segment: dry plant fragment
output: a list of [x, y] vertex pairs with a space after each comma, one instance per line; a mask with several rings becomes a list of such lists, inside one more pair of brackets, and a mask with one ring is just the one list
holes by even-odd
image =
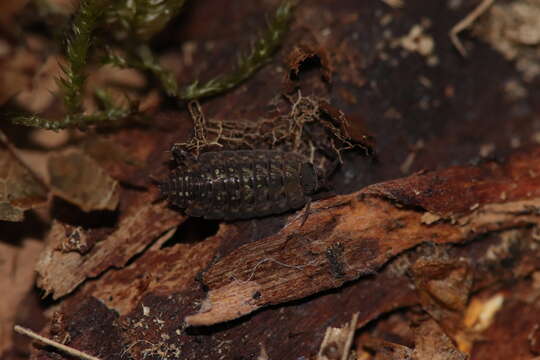
[[302, 43], [302, 44], [295, 46], [288, 55], [286, 61], [289, 74], [286, 79], [286, 86], [289, 92], [293, 92], [295, 85], [293, 79], [296, 79], [299, 75], [302, 66], [307, 60], [315, 59], [320, 62], [321, 70], [321, 76], [326, 83], [331, 83], [333, 67], [328, 53], [324, 47], [317, 43]]
[[356, 326], [359, 314], [355, 313], [350, 322], [341, 328], [335, 328], [331, 327], [327, 328], [324, 338], [320, 346], [318, 355], [317, 356], [317, 360], [348, 360], [354, 335], [356, 330]]
[[47, 194], [48, 190], [38, 177], [19, 160], [13, 148], [2, 133], [0, 133], [0, 220], [7, 221], [22, 221], [24, 217], [24, 211], [45, 203], [47, 199]]
[[251, 149], [265, 149], [292, 152], [303, 155], [306, 160], [314, 164], [321, 174], [325, 174], [336, 161], [342, 162], [341, 155], [344, 151], [356, 148], [364, 149], [368, 154], [372, 152], [375, 144], [373, 138], [361, 125], [356, 123], [351, 125], [350, 120], [343, 112], [329, 104], [326, 100], [310, 96], [303, 96], [299, 91], [296, 96], [285, 96], [291, 112], [271, 118], [245, 119], [225, 120], [205, 117], [199, 103], [191, 102], [188, 108], [194, 123], [194, 136], [187, 142], [174, 144], [177, 148], [197, 154], [203, 151], [209, 151], [219, 148], [228, 150]]
[[208, 325], [237, 318], [241, 314], [249, 313], [257, 309], [257, 301], [261, 295], [260, 290], [260, 285], [253, 281], [233, 281], [229, 285], [208, 293], [208, 298], [202, 304], [200, 311], [196, 314], [185, 317], [185, 322], [192, 326], [203, 325]]
[[425, 321], [416, 329], [415, 340], [415, 348], [412, 355], [413, 360], [468, 360], [468, 355], [458, 350], [452, 341], [436, 322], [430, 318], [429, 320]]
[[429, 318], [421, 321], [422, 322], [414, 327], [414, 348], [376, 338], [368, 338], [362, 345], [376, 354], [374, 358], [378, 360], [468, 360], [468, 355], [458, 350], [451, 340], [434, 320]]
[[454, 338], [461, 329], [461, 325], [463, 314], [467, 305], [468, 298], [472, 287], [473, 274], [467, 262], [454, 259], [449, 259], [444, 256], [433, 255], [418, 259], [411, 268], [411, 273], [413, 277], [416, 289], [419, 294], [420, 302], [424, 310], [431, 315], [448, 334]]
[[49, 158], [48, 167], [50, 178], [50, 185], [53, 193], [58, 196], [76, 205], [86, 212], [97, 210], [115, 210], [118, 205], [119, 199], [119, 185], [117, 181], [113, 179], [100, 167], [98, 163], [79, 150], [70, 150], [54, 155]]
[[55, 341], [42, 336], [34, 332], [29, 329], [17, 325], [14, 327], [14, 331], [27, 336], [35, 340], [37, 340], [47, 345], [49, 345], [60, 350], [65, 353], [72, 356], [76, 357], [80, 359], [89, 360], [101, 360], [96, 357], [78, 350]]
[[496, 0], [482, 0], [480, 4], [462, 20], [453, 26], [449, 34], [451, 40], [454, 45], [463, 57], [467, 57], [467, 52], [458, 36], [461, 32], [470, 27], [481, 15], [485, 13], [494, 2]]

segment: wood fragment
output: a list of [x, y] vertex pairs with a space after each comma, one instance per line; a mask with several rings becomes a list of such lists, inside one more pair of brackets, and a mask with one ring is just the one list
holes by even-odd
[[183, 222], [185, 217], [170, 208], [164, 203], [152, 204], [153, 196], [149, 193], [142, 193], [133, 196], [130, 204], [119, 220], [115, 230], [96, 239], [96, 243], [91, 250], [83, 255], [77, 252], [64, 252], [59, 250], [66, 237], [64, 225], [55, 221], [51, 230], [47, 236], [47, 245], [36, 267], [38, 275], [37, 285], [48, 293], [52, 293], [54, 300], [71, 292], [88, 277], [96, 277], [110, 267], [123, 267], [131, 257], [144, 250], [160, 236], [172, 228]]
[[[452, 244], [465, 242], [488, 232], [504, 230], [514, 226], [540, 225], [540, 179], [528, 176], [529, 169], [540, 169], [540, 146], [527, 153], [517, 153], [504, 164], [487, 163], [481, 167], [456, 167], [434, 172], [415, 174], [410, 177], [372, 185], [356, 193], [338, 196], [313, 203], [310, 216], [302, 227], [299, 221], [292, 221], [279, 232], [260, 241], [243, 245], [222, 258], [208, 269], [202, 277], [210, 291], [204, 313], [205, 325], [210, 325], [209, 321], [227, 321], [233, 313], [238, 317], [265, 306], [302, 298], [326, 290], [339, 287], [344, 283], [376, 272], [393, 257], [404, 251], [427, 241], [436, 244]], [[243, 294], [245, 281], [257, 283], [260, 294], [257, 298], [233, 302], [215, 295], [223, 289], [227, 294]], [[442, 218], [427, 226], [424, 210]], [[508, 193], [506, 202], [501, 202], [499, 195], [502, 189]], [[197, 318], [197, 314], [187, 318], [188, 323]], [[229, 309], [236, 304], [240, 306], [236, 309]], [[470, 204], [479, 204], [472, 210]], [[249, 307], [243, 304], [249, 300]], [[457, 198], [461, 201], [448, 201]]]
[[237, 318], [239, 315], [252, 312], [258, 308], [255, 302], [261, 295], [260, 290], [260, 285], [252, 281], [233, 281], [232, 283], [214, 291], [210, 291], [207, 298], [202, 304], [200, 311], [196, 314], [186, 317], [185, 321], [190, 325], [198, 326], [199, 325], [207, 325], [230, 320]]

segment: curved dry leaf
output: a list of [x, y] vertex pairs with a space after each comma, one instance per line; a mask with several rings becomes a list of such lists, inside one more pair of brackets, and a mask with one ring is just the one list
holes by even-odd
[[47, 189], [43, 183], [16, 157], [6, 139], [1, 133], [0, 136], [0, 220], [9, 221], [22, 221], [24, 217], [24, 211], [45, 203], [47, 199]]
[[[83, 143], [83, 149], [87, 155], [99, 163], [102, 168], [106, 170], [109, 175], [122, 182], [129, 183], [133, 182], [132, 178], [134, 174], [141, 171], [145, 164], [145, 158], [148, 154], [138, 154], [125, 147], [120, 144], [118, 137], [112, 139], [108, 139], [101, 136], [87, 137]], [[139, 136], [138, 138], [141, 142], [145, 141]]]
[[119, 199], [119, 184], [105, 172], [97, 162], [79, 150], [71, 149], [49, 157], [48, 168], [50, 179], [50, 186], [53, 193], [59, 197], [67, 201], [76, 205], [86, 212], [97, 210], [115, 210], [118, 205]]

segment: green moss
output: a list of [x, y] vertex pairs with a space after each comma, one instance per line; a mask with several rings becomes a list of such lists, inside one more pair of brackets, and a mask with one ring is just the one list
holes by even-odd
[[70, 114], [78, 113], [82, 111], [82, 94], [86, 78], [84, 71], [88, 61], [88, 57], [94, 33], [99, 24], [100, 18], [104, 12], [104, 2], [95, 0], [82, 0], [79, 9], [76, 14], [72, 24], [72, 31], [66, 42], [66, 54], [67, 64], [62, 66], [63, 76], [58, 79], [58, 81], [65, 105]]
[[151, 37], [163, 29], [168, 22], [180, 12], [186, 1], [187, 0], [133, 0], [129, 1], [126, 0], [122, 1], [114, 1], [107, 11], [107, 17], [109, 22], [118, 24], [128, 32], [129, 34], [145, 41], [149, 40]]
[[136, 55], [128, 58], [112, 52], [113, 51], [108, 50], [106, 56], [101, 60], [105, 64], [109, 64], [121, 68], [133, 68], [149, 72], [158, 78], [165, 92], [170, 96], [177, 96], [178, 90], [178, 85], [172, 72], [162, 67], [154, 56], [150, 49], [147, 45], [141, 45], [137, 48]]
[[18, 116], [11, 119], [16, 124], [54, 130], [74, 127], [83, 129], [93, 125], [100, 126], [108, 126], [136, 113], [136, 107], [121, 108], [102, 90], [95, 93], [103, 108], [92, 114], [83, 114], [83, 96], [86, 79], [85, 71], [93, 51], [92, 46], [96, 41], [96, 33], [99, 28], [106, 24], [113, 29], [114, 39], [99, 39], [106, 45], [124, 37], [126, 57], [107, 51], [102, 63], [114, 65], [123, 68], [136, 68], [150, 73], [157, 78], [168, 95], [185, 100], [191, 100], [216, 95], [231, 89], [247, 79], [271, 59], [271, 57], [278, 48], [288, 27], [295, 1], [285, 0], [278, 8], [248, 54], [239, 57], [238, 65], [231, 73], [219, 76], [205, 83], [195, 82], [181, 91], [172, 72], [162, 67], [150, 50], [147, 41], [180, 12], [186, 0], [126, 0], [110, 2], [105, 0], [81, 0], [78, 10], [73, 18], [70, 33], [65, 42], [66, 62], [62, 67], [63, 74], [58, 80], [60, 91], [67, 113], [64, 118], [55, 120], [42, 118], [38, 115]]
[[295, 6], [295, 1], [286, 0], [279, 6], [274, 15], [270, 20], [265, 30], [255, 42], [249, 54], [240, 56], [237, 66], [231, 73], [219, 76], [202, 84], [195, 82], [184, 89], [180, 95], [183, 100], [192, 100], [215, 95], [226, 91], [238, 85], [250, 77], [259, 69], [271, 59], [271, 57], [279, 47], [286, 32]]

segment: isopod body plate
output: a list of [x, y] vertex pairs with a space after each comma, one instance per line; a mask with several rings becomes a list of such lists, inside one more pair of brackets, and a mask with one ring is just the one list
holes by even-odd
[[317, 191], [318, 185], [316, 172], [313, 166], [296, 153], [265, 150], [247, 150], [212, 152], [203, 153], [197, 158], [173, 150], [173, 154], [178, 165], [171, 173], [169, 179], [160, 185], [161, 191], [174, 205], [182, 209], [189, 216], [228, 220], [261, 217], [303, 207], [310, 199], [309, 195]]

